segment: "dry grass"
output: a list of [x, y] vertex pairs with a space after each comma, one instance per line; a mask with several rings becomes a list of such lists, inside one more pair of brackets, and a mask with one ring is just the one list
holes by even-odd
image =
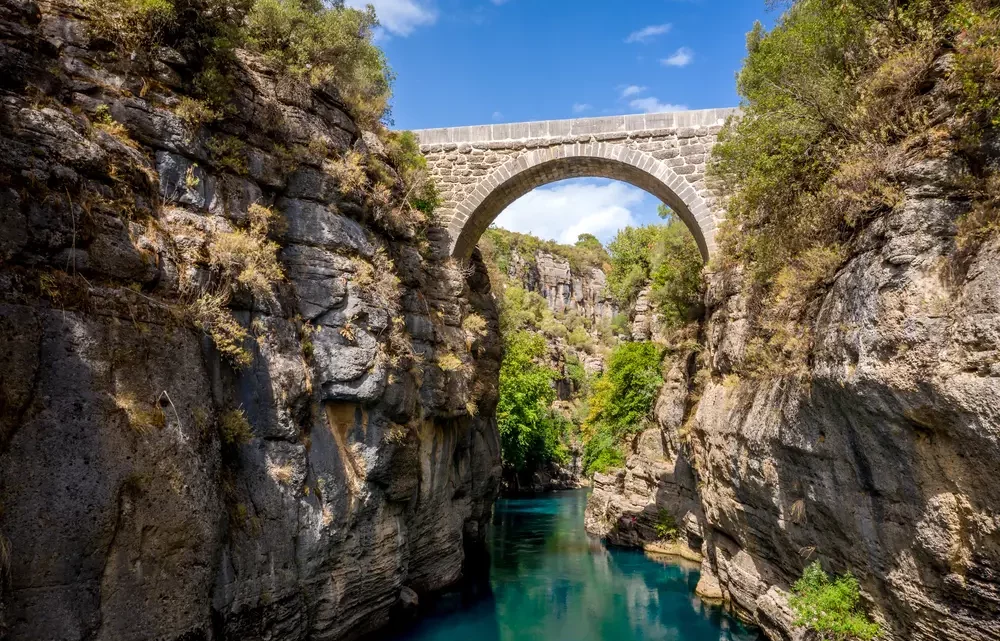
[[246, 350], [246, 342], [249, 335], [246, 329], [237, 321], [228, 308], [229, 296], [220, 294], [204, 294], [191, 305], [191, 312], [195, 325], [210, 335], [219, 352], [235, 366], [244, 368], [252, 363], [252, 355]]
[[252, 427], [247, 419], [245, 412], [241, 409], [234, 409], [226, 412], [221, 415], [218, 426], [220, 437], [225, 444], [230, 445], [238, 445], [248, 443], [254, 436]]
[[163, 428], [166, 424], [166, 418], [161, 408], [156, 405], [137, 399], [135, 395], [129, 392], [115, 394], [114, 401], [116, 405], [125, 415], [131, 429], [140, 434], [146, 434]]
[[463, 361], [449, 351], [437, 357], [437, 363], [439, 368], [446, 372], [453, 372], [461, 370], [463, 366]]
[[112, 136], [125, 145], [133, 149], [138, 149], [139, 145], [135, 140], [131, 138], [126, 127], [121, 123], [114, 120], [107, 105], [100, 105], [95, 112], [93, 119], [93, 127], [107, 133]]
[[268, 465], [267, 470], [270, 477], [277, 482], [284, 485], [290, 484], [294, 476], [294, 467], [290, 464], [278, 464], [271, 461]]
[[246, 350], [247, 331], [233, 316], [228, 306], [232, 296], [238, 289], [248, 292], [259, 300], [270, 301], [274, 296], [274, 285], [285, 278], [278, 257], [279, 245], [267, 239], [267, 235], [277, 218], [273, 210], [255, 203], [249, 208], [247, 228], [213, 234], [205, 246], [207, 262], [213, 274], [212, 285], [197, 298], [191, 309], [195, 324], [210, 335], [221, 353], [236, 367], [245, 367], [252, 362], [251, 354]]
[[209, 266], [221, 277], [223, 288], [233, 283], [243, 287], [256, 297], [266, 299], [273, 295], [273, 283], [280, 281], [285, 277], [277, 257], [278, 245], [268, 240], [263, 236], [252, 231], [237, 230], [216, 234], [207, 246]]
[[481, 315], [473, 313], [469, 315], [463, 320], [462, 325], [463, 329], [470, 335], [478, 337], [483, 337], [487, 335], [488, 331], [488, 325], [486, 320]]
[[401, 292], [399, 279], [396, 275], [394, 262], [389, 258], [384, 248], [378, 247], [370, 263], [359, 258], [351, 259], [354, 271], [352, 280], [362, 294], [372, 304], [388, 311], [391, 317], [398, 316], [400, 309], [400, 300]]
[[364, 163], [364, 158], [359, 152], [352, 150], [339, 160], [331, 160], [324, 163], [323, 168], [325, 172], [337, 180], [340, 193], [346, 196], [362, 194], [368, 181]]

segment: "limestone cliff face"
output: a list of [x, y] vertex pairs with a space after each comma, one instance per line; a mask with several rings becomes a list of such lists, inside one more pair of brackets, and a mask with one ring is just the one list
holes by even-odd
[[[611, 536], [625, 543], [643, 543], [657, 538], [648, 530], [659, 505], [668, 507], [704, 556], [702, 592], [724, 599], [776, 639], [806, 639], [787, 606], [787, 592], [807, 563], [818, 558], [829, 572], [852, 572], [860, 579], [866, 604], [885, 627], [887, 640], [967, 639], [980, 641], [1000, 639], [1000, 483], [995, 472], [1000, 466], [1000, 247], [995, 240], [969, 255], [955, 249], [955, 222], [969, 204], [954, 187], [965, 168], [957, 159], [941, 159], [911, 164], [904, 169], [906, 201], [868, 229], [859, 249], [816, 303], [815, 348], [808, 377], [745, 381], [730, 375], [745, 356], [747, 313], [739, 288], [719, 277], [711, 281], [705, 357], [710, 378], [690, 416], [681, 446], [672, 447], [671, 422], [637, 440], [624, 472], [598, 479], [588, 518], [591, 529], [608, 531], [615, 522], [638, 523], [635, 535], [623, 529]], [[693, 479], [677, 474], [691, 464]], [[695, 491], [696, 501], [678, 501]]]
[[[332, 90], [315, 89], [272, 71], [265, 62], [239, 52], [232, 115], [214, 131], [190, 127], [173, 112], [189, 64], [176, 52], [158, 51], [150, 79], [90, 40], [79, 5], [4, 0], [0, 2], [0, 508], [0, 637], [13, 640], [349, 639], [382, 627], [399, 602], [455, 584], [475, 561], [501, 477], [494, 414], [500, 351], [496, 315], [482, 263], [465, 273], [449, 263], [433, 226], [423, 249], [410, 234], [377, 228], [363, 205], [344, 199], [320, 161], [282, 153], [320, 138], [327, 149], [378, 153], [376, 142], [358, 131]], [[286, 278], [271, 301], [234, 297], [234, 316], [250, 333], [251, 365], [233, 369], [187, 318], [192, 286], [208, 277], [204, 257], [211, 234], [240, 225], [253, 202], [273, 206], [285, 224], [274, 234]], [[393, 261], [406, 340], [414, 356], [386, 358], [393, 313], [362, 277], [387, 262]], [[242, 168], [210, 152], [210, 136], [222, 134], [240, 139]], [[489, 332], [469, 337], [461, 323], [472, 312], [486, 319]], [[124, 129], [110, 132], [92, 125], [103, 111]], [[231, 419], [243, 413], [251, 431], [237, 439]], [[461, 367], [435, 365], [454, 355]]]
[[567, 312], [572, 311], [593, 322], [610, 322], [616, 311], [614, 303], [606, 293], [606, 274], [596, 267], [587, 267], [574, 271], [567, 259], [545, 252], [540, 251], [535, 254], [533, 263], [526, 261], [518, 252], [512, 254], [507, 276], [521, 283], [528, 291], [536, 292], [546, 299], [549, 307], [553, 312]]

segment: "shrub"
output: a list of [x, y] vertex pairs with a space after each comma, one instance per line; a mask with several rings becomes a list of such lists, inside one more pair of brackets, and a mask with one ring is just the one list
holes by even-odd
[[631, 323], [627, 315], [619, 313], [615, 315], [612, 319], [610, 327], [615, 334], [630, 336], [631, 332]]
[[794, 585], [789, 603], [796, 616], [796, 625], [809, 627], [819, 633], [822, 639], [836, 641], [870, 641], [882, 635], [880, 626], [872, 621], [859, 609], [860, 589], [857, 580], [849, 574], [831, 580], [818, 561], [808, 566], [801, 577]]
[[678, 539], [680, 535], [675, 519], [669, 511], [661, 508], [658, 512], [655, 528], [656, 536], [661, 540], [668, 540], [673, 541]]
[[337, 180], [340, 193], [344, 195], [360, 195], [367, 183], [367, 177], [364, 167], [364, 157], [356, 151], [352, 150], [339, 159], [325, 162], [323, 166], [325, 171]]
[[664, 224], [636, 228], [628, 227], [621, 229], [609, 245], [611, 269], [607, 279], [608, 292], [625, 309], [634, 304], [640, 292], [651, 284], [651, 300], [665, 327], [671, 328], [692, 320], [700, 306], [702, 257], [695, 241], [684, 223], [661, 204], [661, 215], [668, 221]]
[[615, 348], [607, 362], [605, 372], [591, 383], [586, 401], [589, 409], [583, 428], [585, 436], [584, 465], [586, 473], [605, 472], [609, 469], [625, 464], [621, 446], [625, 440], [643, 429], [663, 381], [660, 371], [663, 350], [651, 342], [622, 343]]
[[222, 414], [219, 420], [219, 432], [222, 442], [226, 445], [230, 446], [248, 443], [253, 437], [253, 431], [244, 411], [241, 409], [233, 409]]
[[576, 356], [570, 355], [566, 360], [565, 371], [567, 376], [573, 383], [576, 390], [585, 390], [588, 385], [588, 376], [585, 369]]
[[695, 241], [682, 221], [676, 218], [671, 218], [655, 239], [652, 247], [649, 276], [652, 286], [652, 301], [666, 327], [675, 327], [692, 320], [701, 304], [703, 259]]
[[641, 431], [647, 419], [663, 381], [660, 371], [663, 350], [652, 342], [633, 342], [622, 344], [615, 348], [607, 362], [605, 373], [595, 382], [590, 402], [591, 409], [588, 424], [608, 427], [615, 438], [620, 440], [626, 436]]
[[570, 345], [576, 348], [586, 350], [584, 351], [592, 352], [594, 348], [594, 341], [588, 332], [582, 326], [578, 326], [570, 332], [567, 338]]
[[539, 465], [559, 459], [561, 437], [566, 421], [553, 414], [549, 406], [556, 399], [552, 381], [558, 376], [555, 371], [536, 362], [545, 354], [546, 346], [542, 336], [525, 331], [518, 331], [505, 336], [505, 354], [501, 364], [497, 422], [501, 440], [502, 459], [505, 466], [518, 472], [535, 469]]
[[462, 326], [465, 332], [476, 337], [484, 337], [488, 332], [488, 325], [486, 320], [479, 314], [471, 313], [463, 319]]
[[188, 126], [194, 129], [202, 125], [208, 124], [221, 118], [222, 114], [210, 106], [208, 102], [185, 96], [180, 99], [177, 106], [174, 110], [176, 115], [182, 119]]
[[223, 289], [229, 289], [235, 285], [241, 286], [258, 298], [269, 298], [272, 294], [273, 283], [283, 279], [283, 272], [277, 258], [278, 247], [276, 243], [266, 240], [261, 234], [248, 230], [237, 230], [216, 234], [208, 245], [208, 260], [210, 267], [221, 277]]
[[585, 441], [584, 448], [583, 463], [584, 473], [590, 477], [595, 473], [606, 473], [610, 470], [624, 465], [625, 460], [620, 446], [608, 427], [602, 427]]
[[306, 76], [314, 83], [331, 82], [336, 85], [345, 101], [363, 126], [371, 127], [383, 117], [387, 109], [392, 77], [383, 53], [371, 43], [377, 20], [372, 6], [362, 10], [346, 7], [341, 3], [328, 7], [315, 0], [256, 0], [247, 16], [243, 32], [246, 45], [287, 68], [290, 72]]
[[248, 161], [246, 145], [239, 139], [233, 136], [215, 136], [206, 141], [205, 145], [213, 161], [218, 167], [240, 175], [246, 175], [248, 171]]

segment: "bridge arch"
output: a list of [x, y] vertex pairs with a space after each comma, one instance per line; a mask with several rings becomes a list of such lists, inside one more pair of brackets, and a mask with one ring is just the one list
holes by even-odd
[[715, 232], [724, 215], [714, 192], [706, 185], [705, 163], [726, 118], [739, 112], [735, 109], [710, 109], [706, 110], [461, 127], [415, 131], [442, 198], [437, 221], [447, 232], [450, 254], [461, 261], [469, 257], [483, 232], [507, 206], [533, 189], [563, 179], [578, 177], [601, 177], [624, 181], [647, 191], [674, 209], [692, 232], [706, 261], [715, 252]]
[[506, 162], [486, 176], [468, 199], [458, 205], [455, 216], [451, 222], [452, 254], [455, 258], [467, 259], [481, 236], [498, 215], [517, 199], [538, 187], [567, 178], [592, 177], [620, 180], [647, 191], [671, 207], [687, 225], [706, 260], [710, 255], [709, 242], [714, 239], [715, 223], [708, 206], [698, 193], [680, 176], [663, 162], [646, 153], [620, 145], [604, 143], [587, 143], [539, 148]]

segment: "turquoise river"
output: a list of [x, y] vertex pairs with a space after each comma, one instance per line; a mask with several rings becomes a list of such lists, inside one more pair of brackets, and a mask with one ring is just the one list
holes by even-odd
[[653, 559], [635, 550], [608, 549], [583, 531], [587, 490], [549, 494], [529, 499], [503, 499], [497, 502], [490, 542], [491, 563], [490, 586], [486, 594], [448, 613], [427, 617], [397, 641], [759, 641], [763, 638], [756, 631], [746, 628], [719, 607], [708, 605], [693, 595], [698, 578], [698, 566], [685, 563]]

